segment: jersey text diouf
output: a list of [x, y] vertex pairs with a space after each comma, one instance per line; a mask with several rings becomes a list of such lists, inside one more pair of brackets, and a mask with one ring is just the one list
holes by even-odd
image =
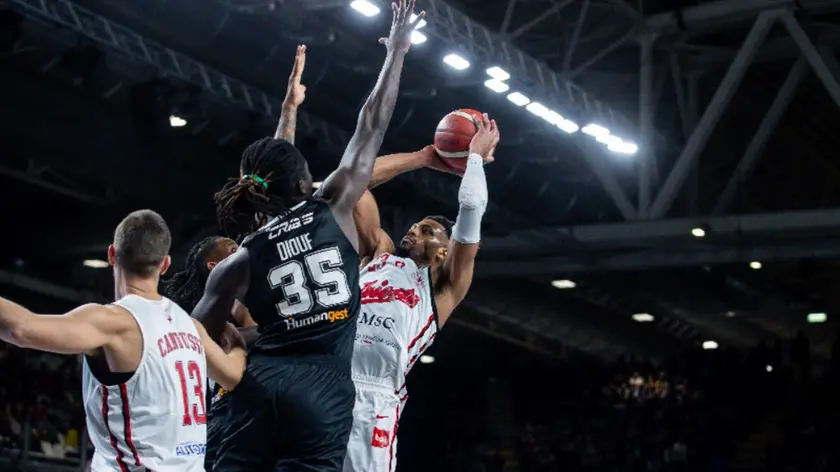
[[243, 301], [260, 327], [260, 335], [251, 350], [287, 354], [336, 354], [349, 364], [355, 332], [355, 321], [359, 308], [358, 254], [336, 221], [327, 202], [314, 198], [301, 202], [275, 218], [245, 241], [242, 247], [248, 250], [251, 264], [251, 282]]

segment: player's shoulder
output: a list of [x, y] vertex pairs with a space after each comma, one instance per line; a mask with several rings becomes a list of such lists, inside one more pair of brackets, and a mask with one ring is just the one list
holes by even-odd
[[91, 303], [80, 306], [67, 314], [77, 318], [84, 318], [87, 322], [97, 326], [107, 327], [109, 331], [118, 331], [124, 329], [130, 329], [137, 325], [134, 318], [127, 308], [113, 304], [106, 304]]

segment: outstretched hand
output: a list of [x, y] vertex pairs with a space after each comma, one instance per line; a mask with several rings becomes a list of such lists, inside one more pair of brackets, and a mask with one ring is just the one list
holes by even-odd
[[305, 99], [306, 86], [301, 83], [302, 74], [304, 70], [306, 59], [306, 45], [298, 45], [294, 65], [289, 79], [286, 96], [284, 100], [284, 105], [287, 106], [297, 107], [301, 105]]
[[[456, 169], [448, 165], [444, 162], [443, 158], [438, 155], [433, 145], [430, 145], [417, 152], [423, 159], [424, 167], [438, 171], [452, 174], [460, 176], [463, 176], [464, 171]], [[485, 165], [489, 164], [495, 161], [495, 159], [492, 152], [490, 154], [482, 157]]]
[[379, 42], [387, 47], [389, 51], [400, 52], [405, 52], [409, 50], [411, 43], [411, 37], [413, 32], [426, 15], [424, 10], [415, 16], [414, 13], [416, 0], [397, 0], [392, 2], [392, 10], [393, 14], [390, 35], [386, 38], [380, 38]]
[[491, 120], [487, 114], [482, 114], [481, 119], [476, 122], [478, 130], [473, 137], [469, 147], [469, 152], [481, 155], [483, 159], [492, 155], [494, 150], [500, 139], [500, 135], [498, 127], [495, 120]]

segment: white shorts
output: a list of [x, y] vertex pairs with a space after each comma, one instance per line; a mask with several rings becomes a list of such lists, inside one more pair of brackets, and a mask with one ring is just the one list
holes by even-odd
[[402, 407], [400, 400], [394, 393], [381, 388], [369, 388], [356, 383], [356, 399], [354, 409], [354, 418], [343, 468], [343, 472], [393, 472], [396, 467], [396, 438], [398, 422]]

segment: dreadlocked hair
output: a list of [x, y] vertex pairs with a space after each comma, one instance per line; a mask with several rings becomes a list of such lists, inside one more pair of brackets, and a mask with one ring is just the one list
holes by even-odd
[[212, 236], [201, 240], [190, 249], [186, 261], [184, 270], [175, 274], [164, 282], [164, 295], [176, 303], [189, 313], [193, 310], [203, 295], [204, 290], [210, 271], [207, 267], [208, 258], [215, 249], [219, 240], [224, 239], [219, 236]]
[[257, 141], [247, 147], [243, 153], [240, 166], [240, 178], [230, 179], [220, 191], [215, 194], [218, 222], [225, 233], [235, 239], [254, 231], [264, 223], [257, 220], [257, 215], [264, 217], [281, 215], [286, 212], [304, 197], [298, 183], [306, 178], [306, 161], [300, 152], [288, 141], [268, 137]]

